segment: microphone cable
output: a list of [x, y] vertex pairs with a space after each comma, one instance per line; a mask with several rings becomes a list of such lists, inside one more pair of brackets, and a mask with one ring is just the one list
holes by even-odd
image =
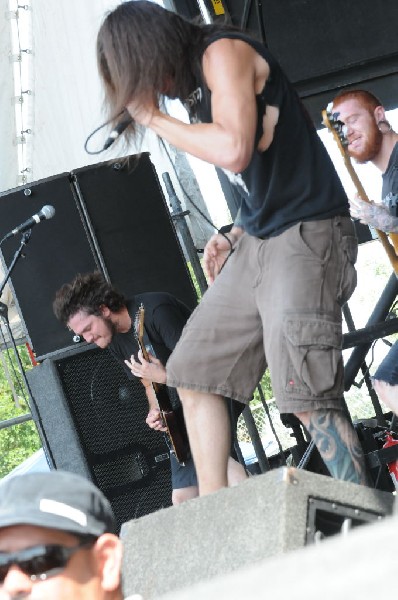
[[126, 112], [124, 108], [123, 110], [119, 112], [116, 116], [109, 119], [100, 125], [89, 134], [84, 144], [84, 149], [88, 154], [92, 155], [96, 155], [100, 154], [106, 150], [110, 146], [105, 147], [107, 140], [104, 145], [101, 149], [95, 151], [88, 149], [88, 145], [93, 136], [116, 119], [122, 116]]

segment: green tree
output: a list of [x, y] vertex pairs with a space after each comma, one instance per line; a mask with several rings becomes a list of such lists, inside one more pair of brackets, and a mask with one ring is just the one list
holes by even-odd
[[[8, 473], [41, 447], [40, 439], [33, 421], [27, 421], [23, 423], [0, 429], [0, 478]], [[15, 417], [29, 413], [28, 395], [15, 353], [11, 350], [3, 353], [7, 369], [0, 363], [0, 422], [4, 422]], [[20, 346], [18, 350], [24, 370], [32, 368], [28, 353], [25, 346]], [[8, 378], [10, 376], [16, 395], [15, 401]]]

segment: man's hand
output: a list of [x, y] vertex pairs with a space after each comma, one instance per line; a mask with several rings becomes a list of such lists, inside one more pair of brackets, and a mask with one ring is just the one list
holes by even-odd
[[167, 428], [165, 426], [159, 409], [152, 408], [149, 412], [146, 419], [146, 422], [149, 427], [158, 431], [167, 431]]
[[132, 101], [126, 107], [131, 116], [136, 123], [145, 127], [149, 127], [153, 118], [155, 114], [161, 114], [158, 106], [153, 102], [149, 102], [144, 105], [138, 102]]
[[365, 201], [361, 199], [359, 195], [355, 195], [355, 197], [350, 200], [350, 210], [351, 216], [355, 219], [359, 219], [361, 223], [368, 224], [372, 224], [372, 220], [374, 216], [375, 211], [375, 207], [374, 203], [370, 203]]
[[[233, 247], [236, 243], [244, 231], [239, 228], [234, 228], [234, 232], [230, 232], [226, 234], [214, 234], [207, 243], [204, 249], [204, 268], [207, 275], [209, 283], [212, 284], [221, 270]], [[226, 236], [230, 240], [231, 244], [227, 241]]]
[[387, 207], [381, 204], [377, 204], [374, 202], [368, 203], [357, 196], [352, 200], [350, 200], [350, 208], [351, 216], [354, 218], [360, 219], [360, 222], [372, 226], [377, 230], [387, 233], [396, 233], [398, 230], [398, 219], [389, 214]]
[[134, 355], [131, 355], [130, 361], [126, 360], [124, 361], [131, 371], [136, 377], [161, 384], [166, 384], [166, 370], [159, 359], [148, 353], [148, 357], [150, 361], [145, 360], [140, 349], [138, 356], [139, 361], [135, 361]]

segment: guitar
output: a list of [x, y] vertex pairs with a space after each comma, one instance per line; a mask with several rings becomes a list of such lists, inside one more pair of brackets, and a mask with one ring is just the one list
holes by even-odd
[[[330, 103], [327, 108], [322, 111], [323, 123], [332, 133], [343, 158], [345, 167], [346, 167], [353, 182], [357, 190], [358, 195], [362, 200], [371, 203], [352, 164], [347, 148], [348, 144], [344, 130], [344, 124], [335, 117], [331, 110], [332, 106]], [[385, 250], [396, 275], [398, 276], [398, 234], [392, 233], [388, 234], [377, 229], [376, 230], [377, 235]]]
[[[167, 439], [169, 450], [173, 453], [180, 464], [184, 464], [190, 456], [190, 452], [189, 443], [184, 420], [182, 414], [173, 411], [167, 389], [165, 385], [152, 382], [151, 385], [154, 392], [162, 419], [167, 431]], [[145, 310], [142, 303], [137, 312], [134, 323], [136, 338], [140, 349], [145, 360], [150, 361], [149, 355], [143, 340], [144, 334], [144, 322]]]

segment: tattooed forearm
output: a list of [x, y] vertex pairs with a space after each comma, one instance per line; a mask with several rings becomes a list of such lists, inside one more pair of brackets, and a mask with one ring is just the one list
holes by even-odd
[[308, 430], [318, 450], [330, 473], [334, 478], [361, 484], [368, 485], [362, 450], [356, 434], [345, 415], [341, 411], [333, 410], [320, 410], [311, 412]]
[[398, 232], [398, 218], [390, 215], [387, 208], [383, 206], [370, 203], [362, 202], [357, 204], [356, 210], [351, 209], [351, 213], [354, 218], [357, 218], [379, 230], [388, 233], [393, 233]]
[[389, 233], [398, 232], [398, 218], [390, 215], [388, 211], [385, 207], [381, 206], [372, 205], [373, 211], [373, 215], [370, 221], [366, 221], [376, 228], [382, 231]]
[[351, 215], [354, 219], [358, 219], [362, 222], [372, 226], [379, 230], [389, 233], [393, 233], [398, 231], [398, 218], [391, 215], [386, 205], [377, 204], [373, 202], [367, 202], [357, 195], [354, 198], [350, 199], [350, 209]]

